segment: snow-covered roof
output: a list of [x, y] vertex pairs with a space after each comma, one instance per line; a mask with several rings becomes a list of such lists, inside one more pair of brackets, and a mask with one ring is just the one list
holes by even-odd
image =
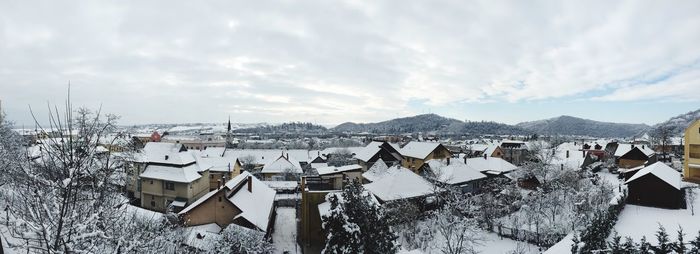
[[368, 144], [368, 145], [361, 149], [358, 149], [355, 155], [355, 158], [362, 161], [367, 162], [381, 150], [380, 146], [384, 143], [383, 142], [373, 141]]
[[279, 156], [278, 159], [271, 163], [265, 165], [260, 173], [282, 173], [290, 169], [292, 173], [296, 173], [300, 174], [304, 172], [303, 171], [298, 161], [295, 160], [287, 155], [287, 157], [283, 156]]
[[400, 150], [401, 155], [414, 158], [424, 159], [438, 147], [441, 144], [437, 142], [410, 142]]
[[348, 165], [339, 167], [335, 167], [331, 166], [330, 167], [318, 168], [317, 171], [319, 175], [323, 175], [334, 174], [343, 172], [347, 171], [360, 170], [363, 168], [361, 166], [356, 164], [351, 164], [353, 165]]
[[388, 173], [388, 165], [380, 158], [365, 172], [362, 174], [363, 178], [371, 182], [376, 180], [382, 177], [386, 174]]
[[326, 167], [328, 167], [328, 164], [326, 163], [312, 163], [310, 164], [311, 168], [316, 169]]
[[226, 172], [233, 171], [234, 165], [236, 159], [232, 158], [224, 157], [211, 157], [204, 155], [206, 156], [195, 156], [197, 164], [204, 168], [209, 168], [210, 172]]
[[679, 172], [662, 162], [657, 162], [640, 170], [636, 173], [629, 179], [625, 183], [627, 184], [645, 175], [649, 174], [653, 174], [653, 175], [677, 189], [680, 189], [681, 183], [681, 177]]
[[297, 188], [298, 186], [298, 182], [296, 181], [263, 181], [266, 185], [273, 189], [278, 190], [292, 190]]
[[623, 144], [618, 144], [618, 146], [615, 152], [614, 156], [619, 157], [624, 155], [632, 150], [633, 148], [637, 148], [641, 151], [647, 156], [650, 156], [656, 153], [651, 149], [650, 149], [648, 145], [643, 145]]
[[157, 163], [179, 165], [184, 165], [189, 164], [195, 162], [194, 158], [191, 153], [185, 152], [180, 152], [182, 149], [182, 144], [171, 143], [161, 142], [148, 142], [143, 149], [142, 152], [148, 162]]
[[448, 184], [459, 184], [481, 179], [488, 177], [477, 170], [469, 166], [458, 160], [451, 160], [448, 166], [446, 159], [435, 159], [427, 161], [427, 163], [430, 168], [438, 177], [438, 181]]
[[215, 223], [211, 223], [209, 224], [199, 225], [185, 228], [186, 233], [185, 234], [183, 244], [200, 250], [209, 251], [214, 247], [217, 242], [221, 241], [222, 237], [219, 233], [222, 229]]
[[232, 186], [237, 186], [241, 184], [246, 184], [249, 176], [252, 180], [252, 190], [249, 192], [247, 186], [244, 186], [228, 198], [230, 202], [240, 209], [242, 213], [237, 216], [245, 219], [257, 227], [260, 231], [266, 231], [269, 223], [269, 216], [274, 205], [274, 199], [277, 192], [249, 173], [244, 171], [238, 176], [227, 182], [225, 186], [232, 190]]
[[144, 172], [139, 175], [140, 178], [145, 178], [161, 180], [183, 183], [189, 183], [197, 179], [201, 178], [201, 175], [197, 172], [201, 171], [199, 166], [196, 164], [192, 164], [187, 166], [181, 167], [166, 166], [156, 165], [148, 165], [144, 171]]
[[516, 166], [506, 161], [501, 158], [495, 157], [487, 157], [486, 159], [482, 157], [472, 158], [467, 159], [467, 165], [472, 168], [478, 171], [483, 172], [489, 171], [494, 172], [507, 173], [516, 169]]
[[408, 169], [400, 166], [395, 166], [388, 169], [388, 173], [371, 183], [364, 185], [366, 189], [383, 201], [389, 201], [401, 199], [406, 199], [426, 196], [432, 194], [435, 190], [435, 186], [420, 176]]

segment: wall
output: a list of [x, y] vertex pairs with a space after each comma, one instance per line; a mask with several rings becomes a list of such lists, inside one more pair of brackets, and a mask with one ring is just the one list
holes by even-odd
[[694, 154], [697, 147], [692, 145], [700, 145], [700, 120], [696, 120], [687, 128], [685, 132], [684, 149], [684, 165], [683, 174], [685, 179], [693, 182], [700, 183], [700, 169], [692, 168], [689, 167], [689, 164], [700, 164], [700, 158], [694, 158], [690, 156], [692, 151]]
[[224, 227], [233, 222], [233, 218], [237, 215], [241, 213], [241, 211], [228, 201], [225, 196], [227, 192], [223, 191], [219, 192], [190, 211], [184, 216], [183, 221], [186, 226], [192, 226], [212, 223], [216, 223], [223, 228]]

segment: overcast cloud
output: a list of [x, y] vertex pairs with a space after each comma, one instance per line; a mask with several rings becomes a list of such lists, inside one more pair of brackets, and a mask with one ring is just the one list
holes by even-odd
[[[494, 120], [511, 123], [562, 114], [591, 116], [583, 105], [623, 105], [622, 114], [654, 107], [660, 114], [652, 117], [636, 114], [620, 121], [652, 123], [700, 106], [700, 1], [507, 1], [183, 1], [176, 4], [172, 1], [0, 1], [0, 99], [9, 118], [19, 123], [29, 123], [28, 106], [44, 109], [46, 102], [62, 103], [69, 79], [72, 84], [74, 103], [94, 107], [102, 105], [104, 110], [122, 115], [122, 123], [223, 122], [229, 114], [235, 122], [266, 122], [307, 121], [326, 123], [377, 121], [429, 111], [461, 119]], [[470, 110], [504, 103], [525, 111], [500, 112], [487, 115]], [[530, 105], [544, 103], [553, 109], [543, 113]], [[608, 116], [593, 118], [599, 120], [616, 120]]]

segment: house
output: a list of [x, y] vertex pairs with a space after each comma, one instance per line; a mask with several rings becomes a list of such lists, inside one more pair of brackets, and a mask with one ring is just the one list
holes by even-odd
[[286, 154], [282, 153], [283, 154], [271, 163], [265, 164], [261, 171], [262, 176], [264, 180], [268, 181], [275, 180], [290, 180], [297, 177], [303, 173], [303, 170], [299, 162], [289, 157], [289, 153]]
[[683, 200], [681, 188], [681, 178], [680, 173], [662, 162], [657, 162], [640, 170], [625, 182], [628, 187], [628, 193], [627, 202], [631, 204], [677, 209], [681, 207]]
[[346, 182], [357, 180], [358, 182], [362, 182], [362, 166], [355, 164], [337, 167], [331, 166], [317, 169], [319, 177], [326, 180], [330, 180], [332, 184], [334, 189], [342, 189]]
[[193, 150], [203, 150], [212, 147], [219, 147], [223, 148], [226, 144], [226, 140], [222, 136], [207, 134], [202, 134], [198, 135], [187, 136], [183, 135], [165, 135], [161, 138], [161, 142], [177, 143], [182, 144], [188, 149]]
[[363, 148], [358, 150], [353, 158], [357, 159], [357, 163], [361, 166], [363, 171], [367, 171], [376, 161], [380, 159], [389, 165], [399, 164], [403, 158], [399, 152], [392, 146], [387, 142], [372, 141], [368, 145]]
[[229, 156], [225, 156], [225, 148], [221, 147], [210, 147], [203, 151], [191, 150], [190, 151], [196, 159], [197, 164], [204, 168], [209, 168], [209, 191], [213, 190], [219, 187], [219, 181], [224, 182], [224, 183], [238, 175], [239, 175], [242, 169], [242, 164], [238, 158]]
[[363, 179], [363, 183], [367, 183], [378, 180], [379, 179], [385, 175], [388, 171], [389, 166], [380, 159], [374, 163], [367, 171], [362, 174]]
[[209, 192], [196, 201], [186, 207], [178, 213], [181, 221], [185, 226], [193, 226], [214, 223], [223, 228], [230, 224], [234, 224], [248, 228], [270, 233], [273, 224], [274, 212], [274, 199], [276, 192], [251, 174], [245, 171], [214, 190]]
[[425, 161], [432, 159], [442, 159], [447, 158], [452, 156], [451, 152], [447, 148], [441, 144], [437, 142], [411, 142], [401, 148], [400, 153], [404, 158], [402, 162], [402, 166], [411, 170], [417, 174], [422, 167]]
[[692, 182], [700, 183], [700, 120], [696, 120], [688, 126], [685, 131], [684, 138], [684, 151], [683, 174], [685, 179]]
[[209, 168], [204, 168], [197, 164], [195, 159], [182, 145], [156, 142], [148, 142], [133, 164], [132, 168], [128, 172], [127, 191], [131, 191], [131, 195], [139, 194], [141, 207], [158, 212], [165, 212], [172, 208], [175, 212], [183, 208], [187, 204], [193, 202], [206, 193], [209, 188]]
[[509, 140], [504, 140], [500, 143], [499, 147], [502, 153], [502, 156], [493, 156], [496, 157], [501, 157], [507, 161], [513, 164], [518, 165], [522, 165], [526, 161], [528, 156], [528, 152], [529, 152], [527, 143], [523, 141]]
[[[435, 176], [437, 181], [449, 185], [459, 188], [464, 193], [472, 193], [477, 192], [481, 186], [482, 180], [487, 179], [486, 175], [459, 160], [452, 160], [448, 158], [446, 159], [435, 159], [427, 161], [426, 165]], [[464, 157], [464, 161], [466, 161], [467, 157]]]
[[210, 223], [196, 226], [186, 227], [184, 231], [184, 235], [182, 243], [185, 246], [193, 253], [200, 252], [208, 252], [212, 250], [216, 243], [222, 240], [222, 235], [220, 235], [222, 228], [215, 223]]
[[618, 144], [616, 149], [614, 153], [615, 161], [619, 168], [626, 169], [632, 168], [656, 162], [656, 155], [653, 149], [652, 149], [646, 145], [624, 144]]
[[315, 176], [302, 176], [300, 181], [301, 185], [302, 195], [300, 210], [301, 216], [300, 214], [301, 223], [299, 237], [305, 248], [315, 248], [315, 253], [320, 253], [322, 246], [321, 244], [325, 241], [325, 235], [322, 226], [319, 208], [318, 209], [319, 204], [326, 202], [325, 197], [330, 193], [338, 193], [342, 190], [334, 187], [331, 181], [322, 179], [321, 177]]

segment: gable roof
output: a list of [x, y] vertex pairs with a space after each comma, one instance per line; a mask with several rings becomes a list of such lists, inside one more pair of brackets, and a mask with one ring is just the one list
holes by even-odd
[[247, 186], [243, 186], [236, 191], [235, 193], [229, 194], [228, 200], [233, 204], [240, 209], [242, 213], [235, 217], [241, 217], [257, 227], [260, 231], [266, 231], [269, 225], [271, 212], [274, 206], [274, 198], [276, 194], [276, 191], [249, 173], [244, 171], [241, 175], [235, 177], [224, 186], [230, 187], [232, 184], [241, 185], [248, 185], [246, 180], [250, 177], [252, 181], [252, 191], [248, 191]]
[[279, 156], [277, 160], [273, 161], [274, 162], [265, 165], [260, 173], [282, 173], [289, 169], [293, 173], [297, 173], [301, 174], [303, 171], [298, 161], [295, 160], [287, 155], [287, 157], [283, 156]]
[[429, 182], [422, 177], [414, 173], [409, 169], [399, 166], [388, 168], [388, 173], [382, 177], [368, 184], [365, 184], [364, 187], [378, 198], [384, 201], [390, 201], [402, 199], [407, 199], [421, 197], [431, 195], [435, 191], [435, 187]]
[[375, 162], [367, 171], [362, 174], [363, 178], [371, 182], [377, 180], [382, 177], [386, 174], [388, 173], [388, 166], [381, 158]]
[[436, 175], [438, 179], [437, 180], [443, 183], [450, 184], [459, 184], [481, 179], [488, 177], [477, 170], [469, 166], [458, 160], [452, 160], [448, 166], [446, 159], [434, 159], [426, 162], [430, 168]]
[[628, 184], [640, 178], [645, 175], [650, 174], [655, 176], [675, 188], [680, 190], [681, 181], [681, 177], [679, 172], [662, 162], [657, 162], [640, 170], [636, 173], [629, 179], [624, 183]]
[[381, 149], [380, 147], [383, 143], [384, 142], [373, 141], [363, 148], [356, 151], [355, 158], [365, 162], [367, 162], [378, 153]]
[[424, 159], [431, 153], [441, 145], [440, 143], [436, 142], [414, 142], [409, 143], [400, 150], [401, 155], [414, 158]]
[[643, 153], [648, 157], [656, 153], [646, 145], [642, 145], [624, 144], [618, 144], [617, 148], [615, 151], [614, 156], [619, 157], [624, 155], [628, 153], [635, 148], [639, 150]]

